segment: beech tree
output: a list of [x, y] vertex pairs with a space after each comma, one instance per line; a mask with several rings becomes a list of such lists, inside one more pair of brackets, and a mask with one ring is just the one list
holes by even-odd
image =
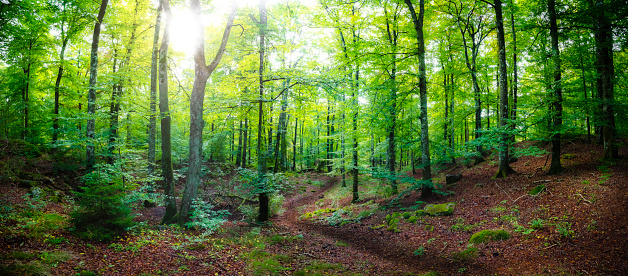
[[108, 0], [102, 0], [94, 28], [92, 40], [90, 64], [90, 72], [88, 97], [88, 105], [87, 107], [88, 117], [86, 129], [87, 144], [86, 151], [86, 166], [88, 171], [92, 170], [95, 164], [95, 143], [96, 121], [95, 117], [96, 109], [96, 90], [98, 71], [98, 50], [101, 28], [102, 23], [107, 9]]
[[507, 131], [510, 124], [509, 119], [508, 86], [506, 57], [505, 40], [503, 20], [502, 5], [501, 0], [494, 0], [493, 6], [495, 13], [495, 18], [497, 34], [499, 69], [499, 97], [500, 131], [499, 154], [499, 167], [495, 177], [506, 177], [507, 174], [514, 172], [514, 171], [509, 164], [509, 147], [510, 137]]
[[201, 6], [199, 0], [190, 0], [190, 9], [193, 15], [193, 20], [199, 39], [196, 46], [194, 56], [195, 71], [194, 76], [194, 83], [190, 99], [190, 128], [188, 170], [188, 176], [179, 211], [177, 222], [182, 225], [189, 221], [192, 202], [196, 199], [198, 192], [198, 188], [201, 183], [202, 142], [202, 134], [204, 125], [203, 116], [203, 105], [206, 85], [208, 79], [218, 66], [226, 48], [238, 7], [234, 5], [230, 14], [225, 28], [220, 46], [214, 58], [209, 65], [206, 62], [204, 36], [204, 28], [201, 19]]
[[[404, 0], [409, 10], [412, 17], [413, 23], [417, 38], [417, 51], [419, 63], [419, 86], [420, 106], [421, 142], [422, 161], [421, 165], [422, 169], [422, 179], [430, 182], [432, 177], [431, 172], [430, 150], [429, 135], [429, 129], [427, 109], [427, 91], [425, 46], [423, 28], [425, 9], [423, 0], [419, 0], [419, 12], [417, 15], [411, 0]], [[429, 198], [433, 192], [433, 187], [429, 185], [424, 185], [422, 188], [422, 197]]]

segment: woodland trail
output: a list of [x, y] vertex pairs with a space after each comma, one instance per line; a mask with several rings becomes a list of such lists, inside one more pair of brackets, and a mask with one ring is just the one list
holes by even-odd
[[[275, 219], [274, 223], [284, 231], [293, 232], [298, 232], [304, 235], [304, 239], [309, 239], [316, 245], [327, 250], [318, 250], [319, 255], [309, 254], [322, 259], [328, 258], [324, 252], [341, 251], [331, 255], [341, 255], [348, 261], [357, 258], [363, 258], [375, 268], [374, 273], [392, 274], [396, 275], [400, 272], [405, 273], [409, 272], [418, 273], [438, 268], [442, 271], [452, 267], [451, 273], [455, 272], [450, 260], [439, 256], [427, 256], [417, 257], [411, 253], [417, 248], [411, 248], [408, 242], [409, 236], [403, 233], [394, 233], [381, 229], [374, 229], [360, 223], [354, 223], [341, 226], [327, 225], [308, 220], [299, 219], [299, 207], [313, 204], [335, 185], [339, 182], [338, 177], [323, 176], [320, 180], [326, 184], [320, 189], [307, 195], [289, 199], [284, 205], [286, 212], [281, 216]], [[480, 263], [468, 264], [468, 267], [481, 274], [492, 275], [491, 269]], [[346, 242], [347, 246], [340, 248], [331, 248], [334, 240]], [[345, 263], [344, 266], [352, 266]]]

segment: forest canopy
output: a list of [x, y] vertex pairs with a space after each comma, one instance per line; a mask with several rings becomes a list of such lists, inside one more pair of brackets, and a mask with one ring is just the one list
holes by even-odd
[[[187, 223], [203, 172], [203, 161], [226, 163], [258, 172], [249, 178], [260, 201], [260, 221], [268, 220], [268, 196], [278, 189], [273, 179], [275, 173], [312, 170], [342, 175], [353, 179], [354, 201], [358, 201], [358, 174], [371, 173], [386, 179], [392, 193], [396, 193], [401, 171], [423, 170], [423, 179], [417, 184], [424, 196], [432, 194], [430, 167], [436, 164], [452, 162], [479, 163], [490, 152], [500, 155], [497, 177], [505, 177], [512, 172], [508, 161], [522, 155], [552, 152], [551, 174], [561, 172], [560, 143], [563, 139], [580, 139], [604, 145], [604, 159], [617, 158], [618, 139], [627, 135], [628, 6], [621, 0], [518, 1], [448, 0], [394, 0], [362, 1], [326, 0], [296, 1], [285, 0], [257, 1], [161, 1], [1, 0], [0, 13], [0, 139], [18, 139], [65, 154], [79, 156], [88, 171], [98, 171], [103, 164], [134, 164], [143, 168], [143, 173], [163, 179], [166, 202], [174, 196], [172, 167], [182, 168], [188, 178], [180, 210], [171, 199], [164, 222]], [[547, 142], [548, 147], [517, 151], [512, 144], [526, 139]]]

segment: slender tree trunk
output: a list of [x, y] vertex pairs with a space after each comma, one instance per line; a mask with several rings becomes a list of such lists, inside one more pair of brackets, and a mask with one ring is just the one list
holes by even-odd
[[161, 13], [162, 7], [160, 3], [155, 21], [155, 30], [153, 38], [153, 45], [151, 61], [150, 100], [148, 139], [148, 173], [150, 174], [154, 173], [155, 167], [156, 145], [156, 111], [158, 76], [159, 50], [159, 38], [161, 23], [162, 11]]
[[248, 122], [248, 118], [245, 118], [244, 123], [243, 139], [242, 148], [242, 162], [241, 166], [244, 168], [246, 168], [247, 164], [247, 152], [249, 145], [248, 140], [249, 142]]
[[500, 101], [499, 106], [501, 134], [499, 146], [499, 167], [495, 177], [504, 177], [508, 174], [515, 171], [509, 166], [509, 145], [510, 137], [506, 131], [509, 126], [508, 117], [508, 89], [507, 72], [506, 55], [504, 29], [503, 23], [502, 4], [501, 0], [494, 0], [494, 6], [496, 17], [496, 22], [498, 46], [499, 68], [499, 80], [498, 82], [500, 91], [499, 96]]
[[[581, 69], [582, 69], [581, 73], [582, 73], [581, 77], [583, 85], [584, 100], [585, 104], [589, 102], [589, 98], [587, 92], [586, 69], [585, 71], [584, 59], [581, 54], [580, 59]], [[587, 143], [591, 145], [591, 134], [590, 113], [590, 108], [588, 104], [586, 106], [586, 121], [587, 139]]]
[[[260, 31], [259, 36], [260, 40], [259, 49], [259, 93], [258, 128], [258, 143], [257, 147], [258, 157], [258, 175], [259, 181], [258, 185], [263, 185], [265, 176], [267, 172], [267, 158], [262, 146], [263, 142], [262, 131], [263, 133], [263, 117], [264, 79], [265, 42], [265, 38], [267, 23], [267, 13], [265, 0], [260, 0], [259, 7], [259, 11], [260, 17], [259, 21]], [[269, 220], [270, 211], [269, 210], [269, 195], [263, 192], [258, 195], [259, 201], [259, 207], [258, 222], [265, 222]], [[269, 137], [273, 136], [269, 131]], [[271, 147], [272, 143], [267, 146]]]
[[59, 64], [57, 77], [55, 83], [55, 96], [54, 111], [53, 126], [52, 141], [54, 145], [58, 139], [59, 129], [59, 111], [60, 91], [60, 87], [64, 69], [64, 56], [70, 36], [68, 35], [64, 35], [59, 56]]
[[[429, 129], [427, 111], [427, 83], [426, 79], [425, 50], [423, 27], [424, 13], [424, 0], [419, 0], [419, 8], [420, 6], [418, 17], [415, 11], [411, 0], [404, 0], [410, 11], [417, 35], [419, 63], [419, 84], [421, 135], [422, 163], [423, 172], [422, 179], [431, 181], [431, 165], [429, 145]], [[433, 193], [433, 185], [426, 184], [422, 188], [422, 197], [425, 198], [431, 197]]]
[[[169, 0], [161, 0], [160, 7], [166, 13], [166, 20], [161, 45], [158, 53], [153, 52], [153, 57], [158, 58], [159, 74], [158, 78], [159, 82], [159, 100], [161, 135], [161, 164], [163, 179], [163, 186], [166, 211], [162, 220], [162, 224], [172, 223], [177, 213], [177, 206], [175, 194], [175, 185], [173, 171], [172, 156], [171, 133], [171, 119], [169, 105], [168, 90], [168, 71], [167, 62], [169, 43], [169, 34], [168, 29], [171, 24], [171, 13], [169, 4]], [[161, 12], [159, 12], [157, 21], [159, 21], [161, 16]], [[157, 32], [155, 41], [155, 44], [158, 39], [159, 34]], [[155, 76], [155, 81], [157, 81], [157, 76]]]
[[[23, 115], [24, 113], [23, 123], [22, 140], [24, 140], [30, 136], [29, 127], [29, 112], [30, 100], [29, 93], [31, 69], [32, 62], [30, 60], [30, 56], [29, 59], [27, 67], [24, 71], [26, 76], [25, 83], [23, 89], [22, 99], [23, 101]], [[32, 50], [29, 46], [29, 54], [31, 50]]]
[[242, 153], [243, 149], [242, 145], [243, 141], [243, 121], [241, 120], [239, 121], [238, 138], [238, 143], [236, 156], [235, 165], [237, 167], [241, 167], [242, 163]]
[[228, 19], [223, 35], [220, 46], [215, 57], [209, 65], [206, 64], [205, 56], [204, 29], [201, 19], [201, 8], [199, 0], [190, 0], [190, 8], [192, 12], [194, 24], [198, 31], [199, 40], [194, 54], [195, 72], [195, 77], [192, 91], [190, 99], [190, 116], [189, 165], [187, 182], [185, 187], [177, 220], [180, 225], [183, 225], [189, 221], [192, 204], [196, 199], [201, 180], [200, 176], [202, 163], [202, 133], [204, 124], [203, 117], [203, 105], [206, 85], [209, 77], [217, 67], [226, 49], [227, 44], [232, 26], [236, 15], [237, 7], [234, 5]]
[[[511, 0], [511, 10], [512, 10], [510, 19], [511, 19], [512, 40], [513, 48], [513, 75], [511, 97], [512, 95], [512, 105], [510, 119], [514, 121], [510, 124], [510, 129], [513, 130], [515, 129], [515, 122], [514, 122], [517, 118], [518, 86], [518, 69], [517, 46], [517, 39], [515, 27], [514, 14], [515, 13], [513, 0]], [[511, 137], [511, 143], [515, 143], [516, 136], [513, 134]]]
[[352, 121], [353, 130], [352, 137], [352, 168], [351, 172], [352, 176], [352, 203], [355, 203], [359, 201], [359, 192], [358, 188], [359, 184], [358, 173], [359, 175], [358, 158], [358, 141], [357, 137], [358, 133], [358, 125], [359, 103], [358, 99], [360, 72], [358, 65], [356, 65], [355, 74], [355, 80], [354, 87], [352, 93], [352, 100], [354, 108], [353, 116]]
[[562, 168], [560, 159], [561, 153], [561, 139], [562, 117], [562, 85], [560, 52], [558, 38], [558, 30], [555, 6], [555, 0], [548, 0], [548, 9], [550, 25], [551, 47], [551, 56], [553, 63], [553, 82], [551, 86], [552, 100], [552, 123], [551, 137], [552, 147], [552, 160], [548, 174], [557, 174], [561, 172]]
[[293, 141], [293, 152], [292, 169], [293, 171], [297, 171], [296, 166], [297, 146], [298, 128], [298, 118], [295, 118], [294, 136]]
[[87, 144], [86, 149], [86, 167], [88, 171], [92, 171], [95, 164], [95, 122], [96, 100], [96, 91], [98, 67], [98, 50], [101, 27], [105, 14], [108, 2], [108, 0], [102, 0], [93, 33], [92, 43], [91, 47], [90, 68], [89, 88], [88, 95], [88, 108], [87, 106], [88, 117], [86, 131]]
[[[396, 56], [398, 34], [396, 26], [395, 27], [396, 22], [392, 22], [389, 21], [386, 8], [384, 8], [386, 15], [386, 29], [389, 43], [392, 48], [391, 65], [391, 69], [389, 81], [390, 88], [389, 109], [388, 127], [387, 131], [388, 137], [387, 138], [388, 143], [386, 159], [389, 175], [389, 180], [391, 189], [393, 194], [397, 194], [398, 190], [395, 170], [396, 160], [396, 150], [395, 137], [397, 113], [397, 87], [396, 78], [397, 72], [396, 63], [397, 54]], [[392, 17], [394, 21], [397, 19], [396, 14]]]

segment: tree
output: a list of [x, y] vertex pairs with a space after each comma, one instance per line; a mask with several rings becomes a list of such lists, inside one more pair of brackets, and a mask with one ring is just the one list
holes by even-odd
[[59, 21], [57, 25], [60, 32], [61, 47], [59, 53], [59, 61], [57, 77], [55, 83], [54, 110], [52, 141], [53, 145], [58, 139], [58, 135], [60, 130], [59, 119], [59, 110], [60, 98], [61, 82], [63, 77], [65, 64], [65, 53], [70, 40], [74, 39], [83, 29], [86, 25], [86, 19], [79, 2], [74, 2], [65, 0], [60, 3], [59, 10], [61, 14]]
[[[267, 20], [266, 0], [260, 0], [259, 5], [259, 12], [260, 16], [259, 21], [255, 20], [259, 27], [259, 98], [258, 121], [258, 141], [257, 147], [258, 161], [257, 165], [258, 173], [258, 181], [257, 185], [264, 185], [267, 169], [267, 154], [262, 147], [263, 143], [263, 118], [264, 112], [263, 108], [264, 90], [264, 78], [265, 40]], [[258, 222], [266, 222], [269, 218], [269, 195], [265, 192], [261, 192], [258, 194], [259, 204], [259, 209]], [[273, 136], [269, 131], [269, 137]], [[271, 146], [269, 142], [269, 147]]]
[[177, 220], [180, 225], [183, 225], [190, 220], [190, 214], [192, 203], [196, 198], [201, 180], [202, 142], [202, 133], [204, 124], [203, 117], [203, 105], [206, 85], [208, 79], [218, 66], [225, 51], [236, 14], [237, 6], [234, 5], [229, 16], [223, 35], [220, 46], [214, 58], [211, 63], [207, 66], [205, 54], [204, 29], [200, 16], [201, 12], [200, 0], [190, 0], [190, 6], [193, 16], [194, 28], [197, 28], [198, 35], [199, 39], [197, 43], [194, 55], [195, 72], [194, 75], [194, 82], [190, 99], [190, 128], [188, 170], [188, 177], [180, 207]]
[[495, 177], [504, 177], [508, 174], [515, 171], [509, 166], [509, 145], [510, 137], [507, 131], [509, 125], [508, 98], [508, 92], [507, 69], [504, 28], [503, 23], [502, 4], [501, 0], [494, 0], [493, 7], [495, 12], [497, 35], [499, 67], [499, 99], [500, 132], [499, 153], [499, 167]]
[[95, 164], [95, 130], [96, 94], [96, 90], [98, 71], [98, 50], [101, 27], [105, 14], [108, 2], [108, 0], [102, 0], [94, 28], [91, 50], [89, 87], [88, 96], [88, 119], [86, 129], [87, 144], [86, 151], [86, 166], [88, 171], [92, 170]]
[[[160, 2], [155, 20], [154, 31], [151, 60], [150, 83], [149, 129], [148, 132], [148, 173], [152, 174], [155, 168], [156, 134], [156, 112], [157, 114], [156, 106], [157, 100], [158, 78], [159, 53], [160, 49], [159, 42], [159, 37], [162, 13], [162, 6]], [[167, 113], [163, 115], [169, 117]]]
[[604, 0], [595, 0], [593, 12], [595, 17], [594, 22], [594, 33], [596, 45], [596, 52], [597, 56], [596, 67], [598, 76], [597, 81], [598, 96], [601, 98], [602, 119], [601, 117], [602, 125], [601, 130], [604, 149], [604, 159], [613, 159], [619, 157], [618, 151], [618, 147], [615, 140], [616, 133], [615, 114], [614, 81], [613, 44], [613, 28], [609, 21], [607, 11], [612, 5], [606, 4]]
[[562, 168], [560, 159], [561, 151], [562, 111], [563, 113], [562, 98], [562, 88], [561, 65], [561, 60], [558, 39], [558, 30], [555, 5], [555, 0], [548, 0], [548, 10], [550, 25], [551, 47], [551, 57], [553, 64], [553, 81], [551, 87], [552, 99], [551, 112], [550, 112], [552, 123], [551, 141], [552, 143], [552, 160], [548, 174], [557, 174], [561, 172]]
[[[429, 143], [429, 129], [427, 111], [427, 86], [425, 58], [425, 46], [423, 28], [423, 22], [425, 10], [424, 7], [424, 0], [419, 0], [419, 11], [418, 16], [415, 10], [411, 0], [404, 0], [409, 10], [412, 17], [413, 23], [417, 36], [417, 51], [419, 62], [419, 87], [420, 107], [421, 141], [422, 163], [422, 180], [431, 181], [431, 167]], [[423, 185], [422, 190], [422, 197], [427, 198], [432, 196], [433, 188], [431, 185]]]
[[[168, 88], [168, 66], [167, 61], [170, 38], [169, 33], [169, 28], [171, 24], [171, 13], [169, 0], [160, 0], [160, 7], [165, 14], [166, 18], [161, 44], [157, 56], [159, 57], [159, 100], [161, 135], [161, 150], [162, 148], [161, 160], [163, 180], [163, 187], [166, 206], [166, 211], [162, 219], [162, 223], [172, 223], [177, 213], [177, 207], [175, 193], [175, 188], [172, 158], [171, 127], [171, 119], [169, 103]], [[158, 37], [158, 23], [156, 26], [156, 37]], [[159, 22], [160, 13], [157, 16], [157, 22]], [[153, 58], [157, 55], [153, 52]]]
[[[448, 7], [450, 12], [454, 17], [458, 25], [462, 38], [465, 60], [465, 64], [470, 73], [474, 95], [475, 109], [475, 139], [481, 138], [482, 122], [481, 91], [479, 84], [477, 68], [478, 68], [477, 61], [481, 45], [484, 40], [490, 33], [492, 29], [488, 27], [482, 12], [477, 11], [483, 11], [478, 1], [474, 1], [474, 5], [470, 6], [463, 2], [451, 1]], [[475, 164], [480, 164], [483, 160], [483, 146], [479, 142], [476, 146], [477, 155], [475, 160]]]

